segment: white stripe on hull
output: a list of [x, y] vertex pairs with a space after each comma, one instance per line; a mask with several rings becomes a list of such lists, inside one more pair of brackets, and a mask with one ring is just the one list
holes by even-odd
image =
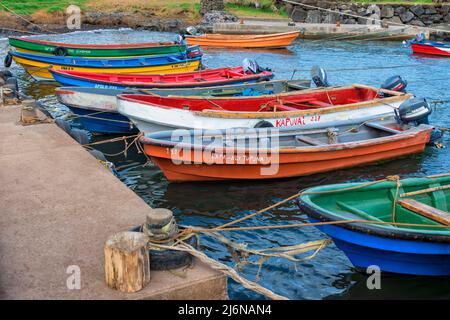
[[73, 106], [85, 109], [98, 111], [109, 112], [117, 112], [117, 100], [115, 96], [111, 96], [98, 94], [82, 93], [68, 94], [62, 93], [57, 95], [60, 102], [66, 105]]

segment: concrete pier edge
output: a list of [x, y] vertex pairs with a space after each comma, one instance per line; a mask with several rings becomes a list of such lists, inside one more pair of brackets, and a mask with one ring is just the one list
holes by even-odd
[[[20, 105], [10, 106], [0, 106], [0, 132], [2, 136], [0, 143], [0, 262], [0, 299], [227, 299], [227, 281], [225, 276], [196, 260], [191, 267], [183, 271], [183, 277], [167, 271], [151, 271], [151, 284], [137, 293], [127, 294], [110, 289], [105, 285], [103, 247], [108, 236], [143, 223], [151, 208], [140, 198], [104, 167], [81, 146], [55, 124], [51, 123], [23, 126], [19, 123], [20, 115]], [[78, 267], [80, 272], [81, 289], [74, 287], [73, 277]]]

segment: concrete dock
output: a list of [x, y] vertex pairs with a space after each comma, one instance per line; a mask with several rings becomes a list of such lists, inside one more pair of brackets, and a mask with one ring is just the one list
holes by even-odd
[[342, 24], [338, 26], [335, 24], [317, 23], [297, 23], [289, 25], [289, 19], [269, 19], [265, 20], [251, 19], [243, 19], [243, 23], [239, 22], [223, 23], [215, 23], [213, 26], [213, 33], [230, 34], [265, 34], [287, 32], [296, 30], [301, 31], [300, 37], [304, 39], [327, 39], [336, 38], [354, 40], [362, 39], [385, 40], [404, 40], [413, 38], [419, 32], [423, 29], [418, 27], [398, 26], [391, 26], [384, 28], [378, 25]]
[[[175, 272], [161, 271], [151, 271], [151, 282], [146, 288], [136, 293], [129, 294], [116, 291], [107, 287], [104, 280], [104, 243], [108, 236], [141, 224], [151, 209], [148, 205], [105, 168], [80, 145], [53, 123], [24, 126], [19, 123], [20, 106], [0, 106], [0, 199], [0, 299], [227, 299], [226, 277], [196, 260], [189, 269]], [[66, 284], [76, 273], [78, 266], [80, 271], [81, 289]]]

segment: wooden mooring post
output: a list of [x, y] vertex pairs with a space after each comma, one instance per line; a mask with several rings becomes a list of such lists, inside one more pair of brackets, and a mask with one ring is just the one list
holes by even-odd
[[145, 234], [138, 232], [125, 231], [116, 234], [112, 236], [106, 241], [104, 249], [105, 259], [105, 279], [107, 284], [110, 288], [125, 292], [136, 292], [144, 288], [150, 281], [149, 252], [147, 246], [148, 242], [148, 238]]

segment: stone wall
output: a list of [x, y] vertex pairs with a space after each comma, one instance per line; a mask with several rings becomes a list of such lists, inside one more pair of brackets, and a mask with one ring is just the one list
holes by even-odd
[[348, 13], [365, 17], [360, 18], [333, 13], [302, 6], [298, 6], [288, 3], [286, 5], [287, 14], [296, 22], [317, 23], [336, 23], [339, 21], [344, 24], [380, 24], [371, 18], [382, 20], [381, 24], [399, 24], [405, 24], [419, 26], [429, 26], [450, 23], [450, 4], [423, 5], [391, 4], [359, 4], [348, 2], [333, 2], [322, 0], [293, 0], [293, 1], [328, 9], [336, 10], [343, 13]]
[[203, 15], [207, 13], [207, 12], [216, 11], [222, 11], [225, 9], [224, 4], [224, 0], [201, 0], [200, 3], [200, 13]]

